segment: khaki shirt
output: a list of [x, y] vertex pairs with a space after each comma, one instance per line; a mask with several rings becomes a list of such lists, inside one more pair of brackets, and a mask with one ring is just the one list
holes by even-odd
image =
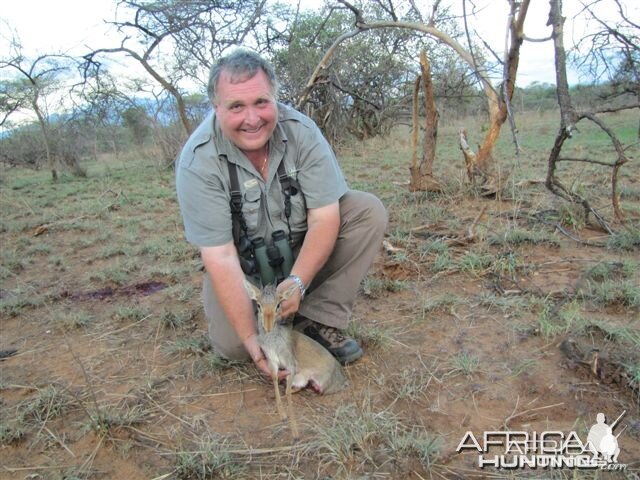
[[284, 208], [284, 199], [277, 173], [279, 162], [284, 161], [285, 171], [299, 183], [301, 191], [291, 197], [292, 212], [289, 220], [294, 247], [301, 242], [307, 229], [307, 208], [319, 208], [337, 201], [347, 192], [348, 188], [333, 151], [313, 121], [288, 106], [278, 104], [278, 122], [269, 144], [269, 172], [266, 182], [243, 153], [222, 134], [213, 110], [192, 134], [183, 148], [176, 167], [176, 187], [187, 240], [198, 247], [219, 246], [233, 241], [230, 205], [230, 183], [227, 162], [236, 163], [240, 189], [243, 195], [243, 213], [251, 240], [260, 236], [270, 240], [272, 231], [281, 230], [288, 231]]

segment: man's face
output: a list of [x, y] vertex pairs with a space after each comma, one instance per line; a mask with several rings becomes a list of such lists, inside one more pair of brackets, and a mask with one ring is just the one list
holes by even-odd
[[261, 150], [268, 141], [275, 129], [277, 118], [277, 108], [275, 99], [272, 93], [268, 79], [264, 72], [260, 70], [255, 76], [238, 83], [232, 83], [229, 74], [223, 71], [220, 76], [217, 87], [217, 102], [214, 106], [223, 134], [228, 138], [241, 150], [245, 152], [255, 152]]

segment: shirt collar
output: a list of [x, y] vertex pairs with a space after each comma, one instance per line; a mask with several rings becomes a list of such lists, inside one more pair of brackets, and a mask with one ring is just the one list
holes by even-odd
[[200, 124], [192, 134], [190, 140], [191, 148], [193, 152], [199, 147], [207, 143], [211, 140], [213, 131], [212, 129], [213, 119], [215, 115], [214, 111], [210, 111]]

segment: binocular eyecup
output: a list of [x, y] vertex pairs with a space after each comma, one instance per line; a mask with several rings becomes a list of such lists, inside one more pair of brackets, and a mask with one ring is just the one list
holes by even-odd
[[268, 245], [263, 237], [258, 237], [251, 240], [245, 237], [238, 246], [241, 267], [245, 274], [252, 274], [259, 273], [263, 285], [278, 283], [285, 279], [289, 274], [293, 265], [293, 256], [291, 247], [283, 230], [277, 230], [272, 233], [272, 242]]

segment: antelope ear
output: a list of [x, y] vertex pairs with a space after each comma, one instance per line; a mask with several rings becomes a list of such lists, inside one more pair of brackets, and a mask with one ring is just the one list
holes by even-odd
[[255, 301], [258, 302], [261, 297], [262, 293], [260, 289], [259, 289], [250, 282], [245, 278], [244, 279], [244, 286], [248, 294], [250, 299]]
[[287, 289], [282, 292], [278, 293], [278, 297], [279, 301], [287, 300], [288, 299], [299, 289], [298, 285], [294, 283], [294, 284], [290, 285]]

